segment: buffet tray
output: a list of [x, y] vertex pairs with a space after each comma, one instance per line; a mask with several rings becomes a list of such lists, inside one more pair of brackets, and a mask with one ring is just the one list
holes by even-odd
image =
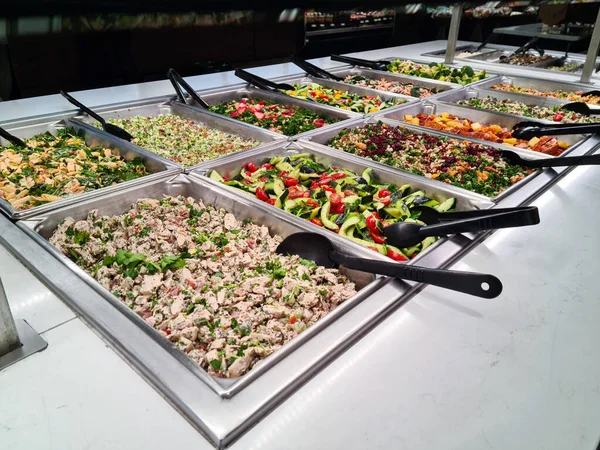
[[[491, 80], [487, 80], [477, 85], [477, 89], [483, 89], [490, 90], [494, 92], [506, 92], [492, 89], [492, 86], [499, 84], [509, 84], [515, 86], [526, 88], [532, 88], [543, 91], [557, 91], [570, 92], [583, 91], [584, 94], [593, 90], [594, 86], [587, 84], [571, 82], [565, 82], [541, 79], [530, 77], [508, 76], [503, 76], [499, 79]], [[543, 97], [535, 95], [522, 93], [514, 93], [523, 96], [532, 97], [551, 98], [549, 97]], [[560, 99], [553, 99], [563, 103], [571, 103], [572, 101]]]
[[[410, 102], [419, 101], [416, 98], [402, 94], [394, 93], [363, 87], [328, 79], [307, 75], [297, 76], [280, 78], [276, 81], [291, 84], [299, 84], [305, 86], [313, 82], [326, 87], [364, 96], [379, 96], [382, 100], [396, 102], [401, 100], [405, 102]], [[395, 106], [399, 106], [404, 103], [400, 103]]]
[[[226, 161], [211, 161], [204, 164], [191, 174], [208, 176], [210, 172], [214, 170], [220, 175], [229, 178], [235, 177], [243, 169], [243, 165], [250, 162], [258, 167], [268, 161], [275, 156], [291, 156], [303, 153], [308, 153], [314, 156], [316, 161], [328, 167], [340, 167], [360, 174], [368, 167], [374, 168], [374, 174], [382, 184], [394, 184], [398, 186], [409, 184], [412, 191], [419, 190], [424, 190], [429, 197], [441, 202], [452, 197], [456, 198], [456, 210], [486, 209], [492, 207], [492, 202], [485, 197], [460, 189], [454, 189], [450, 185], [405, 172], [395, 170], [388, 166], [382, 165], [327, 147], [303, 140], [291, 143], [278, 143], [251, 154], [240, 154]], [[327, 236], [342, 239], [350, 244], [360, 247], [368, 251], [371, 257], [380, 257], [379, 253], [365, 248], [321, 227], [301, 218], [273, 206], [269, 213], [298, 224], [303, 224], [313, 230], [325, 231]], [[266, 204], [247, 193], [233, 187], [221, 185], [226, 189], [246, 197], [258, 205]], [[435, 249], [440, 240], [406, 263], [408, 264], [418, 263], [422, 256]], [[384, 258], [389, 262], [390, 258]]]
[[[312, 230], [307, 223], [298, 223], [272, 215], [264, 206], [251, 201], [244, 196], [232, 195], [226, 190], [205, 179], [180, 174], [168, 179], [156, 180], [124, 190], [37, 215], [19, 222], [20, 226], [58, 260], [92, 287], [114, 307], [169, 351], [171, 355], [183, 364], [216, 393], [225, 398], [232, 396], [275, 365], [318, 332], [340, 317], [349, 309], [361, 301], [379, 285], [374, 275], [343, 268], [341, 270], [355, 283], [360, 291], [326, 316], [257, 365], [247, 373], [238, 378], [223, 379], [212, 377], [120, 301], [75, 263], [48, 242], [58, 225], [66, 218], [71, 217], [76, 221], [85, 219], [91, 210], [97, 210], [100, 216], [111, 216], [123, 214], [139, 199], [144, 198], [160, 199], [166, 196], [183, 196], [201, 200], [207, 205], [213, 205], [218, 209], [224, 209], [232, 214], [239, 220], [250, 219], [257, 224], [267, 226], [272, 234], [277, 234], [285, 238], [291, 234], [309, 229], [321, 234], [326, 234], [324, 230]], [[371, 251], [356, 245], [348, 245], [335, 236], [332, 240], [337, 248], [358, 256], [373, 256]]]
[[[275, 101], [288, 107], [295, 106], [301, 108], [310, 110], [329, 118], [336, 118], [342, 120], [352, 119], [362, 117], [362, 114], [344, 110], [337, 108], [299, 99], [279, 93], [258, 89], [251, 87], [241, 87], [237, 86], [213, 90], [202, 93], [202, 98], [210, 105], [214, 105], [233, 100], [240, 101], [244, 98], [252, 98]], [[204, 110], [205, 113], [218, 117], [225, 117], [223, 115]], [[264, 128], [249, 124], [248, 126], [262, 130], [266, 130]], [[314, 129], [295, 136], [300, 136], [315, 131]], [[285, 139], [290, 137], [280, 134]], [[191, 106], [195, 109], [201, 107]], [[332, 125], [324, 125], [326, 127]]]
[[[373, 117], [367, 118], [336, 126], [322, 132], [317, 135], [311, 135], [309, 140], [324, 146], [327, 146], [330, 140], [338, 135], [341, 130], [360, 128], [379, 121], [387, 124], [391, 126], [399, 126], [419, 133], [423, 133], [436, 136], [481, 144], [483, 142], [465, 137], [458, 138], [454, 135], [393, 120], [385, 118]], [[425, 180], [435, 186], [443, 186], [447, 189], [452, 191], [454, 195], [467, 192], [472, 196], [485, 200], [497, 202], [512, 194], [538, 175], [541, 171], [538, 170], [505, 190], [495, 197], [488, 197], [482, 194], [477, 193], [440, 181], [430, 179], [426, 177], [413, 174], [412, 175]], [[408, 174], [410, 173], [388, 165], [363, 158], [343, 151], [328, 147], [335, 152], [340, 152], [345, 154], [349, 158], [361, 161], [368, 161], [369, 166], [376, 167], [378, 171], [384, 168], [397, 173]], [[524, 151], [526, 152], [517, 152], [523, 157], [530, 159], [544, 159], [549, 157], [536, 152]], [[485, 141], [483, 145], [501, 150], [505, 149], [491, 142]], [[512, 151], [518, 150], [511, 147]]]
[[[106, 194], [119, 191], [152, 180], [168, 177], [181, 172], [181, 168], [173, 162], [121, 139], [78, 121], [65, 119], [59, 122], [43, 122], [21, 126], [17, 122], [10, 127], [6, 127], [7, 131], [20, 138], [29, 138], [37, 134], [48, 132], [55, 134], [58, 129], [71, 128], [79, 135], [83, 137], [88, 145], [109, 148], [116, 154], [127, 160], [131, 160], [137, 157], [141, 158], [150, 174], [142, 177], [69, 197], [24, 210], [15, 210], [8, 201], [0, 198], [0, 209], [13, 220], [17, 220], [48, 212], [61, 207], [74, 204]], [[0, 140], [1, 145], [7, 145], [6, 141]]]
[[[419, 114], [438, 114], [445, 112], [456, 116], [460, 118], [466, 119], [486, 125], [496, 124], [511, 130], [515, 124], [523, 121], [522, 117], [497, 112], [478, 110], [471, 108], [453, 104], [430, 102], [426, 101], [415, 104], [407, 105], [403, 108], [388, 112], [383, 111], [375, 117], [385, 118], [398, 121], [422, 130], [424, 132], [429, 132], [433, 131], [457, 139], [462, 139], [467, 138], [471, 141], [484, 145], [489, 145], [491, 144], [503, 149], [512, 151], [526, 157], [543, 157], [554, 158], [554, 156], [545, 154], [531, 150], [519, 148], [503, 143], [498, 143], [452, 133], [448, 131], [437, 130], [423, 126], [406, 123], [403, 119], [405, 115], [410, 115], [415, 116]], [[557, 137], [561, 140], [568, 143], [570, 147], [561, 154], [562, 156], [566, 155], [590, 137], [587, 135], [566, 135]], [[544, 123], [543, 121], [531, 119], [530, 121]]]
[[[435, 88], [441, 92], [426, 98], [428, 99], [435, 98], [439, 93], [463, 87], [457, 84], [436, 80], [406, 75], [402, 75], [391, 72], [366, 69], [356, 67], [351, 69], [343, 69], [331, 70], [330, 73], [343, 77], [351, 75], [356, 75], [375, 80], [382, 80], [382, 79], [404, 83], [408, 83], [430, 89]], [[400, 94], [393, 94], [389, 92], [371, 88], [369, 88], [379, 93], [386, 93], [394, 95], [402, 95]], [[345, 86], [356, 86], [341, 81]], [[409, 97], [414, 100], [419, 98]]]
[[[245, 139], [254, 139], [260, 142], [261, 144], [251, 149], [255, 149], [263, 144], [286, 138], [286, 136], [261, 128], [255, 127], [240, 121], [224, 116], [211, 114], [204, 110], [188, 106], [174, 101], [165, 103], [163, 102], [150, 104], [124, 107], [116, 109], [104, 109], [97, 111], [100, 116], [107, 120], [131, 117], [135, 116], [154, 117], [169, 114], [178, 116], [182, 118], [191, 120], [201, 125], [217, 130], [239, 136]], [[92, 126], [97, 121], [86, 114], [75, 117], [71, 120], [84, 122], [87, 126]], [[103, 130], [93, 127], [101, 132], [107, 134]], [[176, 162], [171, 161], [183, 168], [186, 168]], [[221, 158], [226, 158], [230, 155], [225, 155]], [[146, 151], [153, 153], [151, 149]]]
[[[524, 94], [507, 92], [477, 87], [469, 87], [440, 94], [434, 101], [436, 103], [449, 103], [453, 104], [462, 100], [469, 100], [475, 98], [485, 98], [490, 96], [500, 100], [506, 100], [517, 101], [529, 105], [545, 107], [563, 106], [565, 102], [557, 99], [545, 97], [533, 96]], [[521, 116], [515, 114], [503, 113], [515, 117], [521, 117], [528, 121], [533, 119], [529, 117]], [[468, 106], [458, 105], [466, 109], [470, 109], [478, 111], [484, 111], [484, 110]], [[539, 119], [534, 120], [544, 123], [555, 123], [551, 121]]]
[[[466, 59], [466, 57], [459, 57], [458, 55], [463, 52], [468, 51], [472, 49], [476, 49], [478, 46], [478, 44], [466, 44], [468, 45], [456, 46], [455, 51], [455, 59]], [[446, 52], [446, 48], [440, 50], [429, 52], [421, 54], [421, 56], [428, 57], [445, 57]], [[493, 44], [489, 44], [481, 50], [481, 55], [494, 52], [500, 52], [504, 49], [494, 47]]]

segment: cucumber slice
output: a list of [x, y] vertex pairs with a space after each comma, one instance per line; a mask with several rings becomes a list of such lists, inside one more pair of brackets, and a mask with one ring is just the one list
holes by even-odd
[[387, 255], [387, 251], [386, 246], [372, 242], [345, 235], [345, 237], [349, 239], [366, 247], [372, 247], [376, 248], [379, 252], [380, 253], [384, 255]]
[[309, 219], [311, 220], [315, 218], [319, 214], [321, 207], [315, 207], [310, 213]]
[[345, 197], [343, 200], [344, 203], [353, 203], [358, 200], [360, 200], [360, 197], [357, 195], [352, 195]]
[[366, 168], [363, 172], [361, 177], [368, 183], [366, 184], [371, 184], [372, 178], [372, 168]]
[[224, 182], [224, 179], [214, 170], [210, 172], [209, 178], [215, 180], [215, 181]]
[[299, 154], [290, 156], [290, 160], [293, 161], [304, 158], [309, 158], [311, 157], [310, 153], [301, 153]]
[[407, 205], [412, 205], [414, 201], [416, 198], [425, 196], [425, 192], [420, 190], [402, 198], [402, 202]]
[[422, 250], [424, 250], [428, 247], [435, 243], [437, 241], [437, 237], [436, 237], [431, 236], [424, 239], [421, 244], [422, 246]]
[[350, 214], [343, 223], [340, 229], [339, 234], [341, 235], [345, 235], [348, 229], [353, 226], [357, 225], [360, 221], [360, 216], [356, 214]]
[[265, 192], [270, 193], [276, 193], [275, 190], [275, 183], [273, 182], [269, 182], [265, 184], [264, 188]]
[[[285, 186], [283, 182], [280, 178], [276, 178], [273, 183], [274, 187], [273, 185], [274, 193], [279, 197], [286, 190]], [[268, 183], [267, 185], [271, 184], [272, 183]]]
[[276, 169], [282, 172], [290, 172], [294, 170], [294, 168], [289, 163], [285, 162], [280, 162], [275, 165]]
[[278, 197], [275, 202], [274, 206], [280, 209], [282, 208], [282, 203], [280, 199]]
[[333, 222], [328, 218], [329, 212], [330, 212], [331, 204], [328, 200], [321, 208], [320, 217], [322, 222], [325, 227], [334, 230], [336, 230], [340, 227]]
[[436, 206], [436, 209], [441, 212], [445, 212], [455, 208], [456, 200], [455, 198], [449, 198], [440, 204]]
[[292, 209], [296, 206], [297, 206], [297, 202], [295, 200], [289, 199], [285, 201], [284, 205], [284, 209], [289, 212]]

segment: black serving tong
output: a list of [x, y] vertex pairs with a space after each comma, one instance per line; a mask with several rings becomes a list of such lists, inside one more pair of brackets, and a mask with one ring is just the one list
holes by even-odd
[[261, 89], [280, 93], [287, 90], [294, 90], [294, 87], [292, 85], [284, 83], [277, 83], [263, 78], [250, 73], [241, 69], [235, 69], [235, 75], [245, 81]]
[[571, 43], [568, 43], [567, 46], [564, 56], [556, 60], [554, 64], [553, 65], [557, 67], [563, 67], [568, 57], [568, 54], [570, 49]]
[[546, 124], [535, 122], [524, 121], [516, 124], [512, 130], [512, 136], [519, 139], [530, 139], [534, 137], [538, 137], [552, 135], [585, 134], [600, 133], [600, 123], [584, 124]]
[[[561, 109], [570, 111], [582, 114], [587, 116], [596, 115], [600, 115], [600, 107], [596, 106], [597, 107], [590, 106], [583, 102], [572, 102], [574, 103], [569, 103], [562, 106]], [[595, 95], [594, 93], [599, 91], [590, 91], [593, 93], [590, 95]]]
[[331, 55], [331, 59], [334, 61], [342, 62], [354, 65], [362, 66], [377, 70], [387, 71], [387, 67], [391, 64], [389, 61], [382, 60], [374, 61], [344, 56], [338, 55]]
[[341, 264], [346, 268], [434, 285], [444, 288], [465, 293], [484, 298], [496, 298], [502, 291], [502, 282], [496, 277], [489, 274], [433, 269], [357, 257], [335, 250], [329, 238], [316, 233], [303, 232], [290, 235], [277, 247], [276, 252], [285, 255], [298, 255], [319, 265], [328, 268], [336, 267]]
[[304, 60], [298, 58], [294, 56], [292, 59], [292, 62], [299, 67], [304, 70], [310, 75], [321, 78], [329, 79], [335, 81], [343, 81], [342, 77], [335, 75], [327, 71]]
[[476, 53], [482, 50], [495, 36], [495, 34], [493, 33], [491, 34], [484, 40], [482, 44], [481, 44], [472, 51], [472, 53]]
[[507, 56], [501, 56], [499, 60], [509, 60], [513, 57], [519, 54], [525, 54], [528, 50], [533, 49], [537, 51], [542, 57], [545, 53], [543, 49], [535, 45], [539, 39], [538, 37], [534, 37], [527, 42], [527, 43], [520, 47], [511, 54]]
[[7, 140], [8, 141], [12, 144], [16, 146], [20, 146], [25, 147], [26, 145], [24, 141], [17, 137], [11, 134], [7, 131], [2, 128], [0, 128], [0, 136]]
[[84, 105], [80, 102], [67, 93], [61, 90], [60, 92], [62, 96], [66, 99], [72, 104], [76, 106], [99, 122], [102, 126], [103, 130], [110, 134], [125, 140], [130, 141], [134, 139], [132, 135], [123, 129], [115, 125], [108, 123], [105, 119], [95, 112], [88, 107]]
[[500, 212], [492, 210], [482, 217], [473, 217], [430, 225], [423, 225], [412, 222], [400, 222], [389, 225], [382, 229], [388, 243], [399, 248], [405, 248], [413, 246], [430, 236], [440, 236], [470, 232], [476, 232], [493, 230], [505, 228], [528, 226], [538, 224], [540, 221], [537, 207], [531, 206], [505, 212]]
[[205, 109], [209, 109], [209, 104], [197, 94], [193, 88], [172, 68], [170, 68], [167, 73], [167, 75], [173, 86], [180, 102], [187, 104], [185, 97], [181, 89], [182, 86], [193, 100]]
[[566, 157], [529, 160], [523, 158], [514, 152], [506, 150], [502, 150], [502, 157], [506, 159], [512, 164], [534, 169], [548, 167], [580, 166], [581, 165], [600, 165], [600, 154]]
[[491, 215], [489, 214], [516, 212], [529, 210], [529, 207], [499, 208], [491, 210], [479, 210], [459, 211], [441, 212], [432, 207], [418, 205], [411, 207], [411, 210], [420, 213], [417, 219], [428, 225], [431, 225], [450, 221], [475, 218], [479, 218]]

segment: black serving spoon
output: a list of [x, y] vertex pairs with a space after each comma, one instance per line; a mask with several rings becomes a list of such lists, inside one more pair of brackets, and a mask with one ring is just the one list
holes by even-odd
[[413, 246], [417, 244], [427, 237], [432, 236], [439, 236], [469, 232], [487, 231], [505, 228], [528, 226], [538, 224], [540, 220], [537, 207], [533, 206], [507, 212], [496, 212], [492, 210], [488, 211], [488, 215], [481, 217], [469, 218], [436, 224], [430, 225], [423, 225], [412, 222], [400, 222], [392, 224], [383, 228], [383, 232], [388, 243], [399, 248], [404, 248]]
[[297, 255], [304, 259], [310, 260], [323, 267], [332, 268], [342, 264], [346, 268], [429, 284], [485, 298], [496, 298], [502, 291], [502, 282], [496, 277], [489, 274], [433, 269], [357, 257], [335, 250], [330, 240], [321, 234], [306, 232], [301, 232], [290, 235], [277, 247], [276, 252], [285, 255]]
[[277, 83], [263, 78], [250, 73], [241, 69], [235, 69], [235, 75], [245, 81], [261, 89], [281, 93], [282, 90], [294, 90], [294, 86], [284, 83]]
[[516, 124], [512, 130], [512, 136], [519, 139], [530, 139], [534, 137], [538, 137], [552, 135], [587, 134], [600, 133], [600, 123], [584, 124], [544, 124], [537, 122], [524, 121]]
[[181, 89], [182, 86], [193, 100], [205, 109], [209, 109], [209, 104], [197, 94], [193, 88], [172, 68], [170, 68], [167, 73], [167, 75], [173, 86], [175, 90], [180, 102], [187, 104], [185, 97]]
[[344, 62], [349, 64], [367, 67], [372, 69], [379, 70], [387, 71], [387, 67], [390, 65], [390, 61], [381, 60], [377, 61], [367, 60], [356, 58], [338, 55], [331, 55], [331, 60], [340, 62]]
[[115, 125], [108, 123], [105, 119], [95, 112], [88, 107], [84, 105], [80, 102], [67, 93], [61, 90], [60, 92], [62, 96], [66, 99], [72, 104], [76, 106], [100, 123], [104, 131], [114, 136], [118, 137], [127, 141], [130, 141], [134, 139], [132, 135], [123, 129]]
[[410, 211], [419, 212], [418, 219], [428, 225], [438, 224], [444, 222], [465, 219], [478, 218], [488, 216], [491, 214], [513, 212], [526, 210], [530, 207], [520, 207], [504, 208], [476, 210], [441, 212], [432, 207], [424, 206], [413, 206]]
[[335, 81], [343, 81], [342, 77], [335, 75], [327, 71], [304, 60], [298, 58], [294, 56], [292, 59], [292, 62], [299, 67], [304, 70], [310, 75], [321, 78], [329, 79]]
[[17, 137], [11, 134], [7, 131], [2, 128], [0, 128], [0, 136], [7, 140], [8, 141], [12, 144], [16, 146], [20, 146], [25, 147], [26, 145], [24, 141]]
[[[600, 107], [592, 107], [585, 103], [581, 102], [572, 102], [574, 103], [569, 103], [562, 106], [561, 109], [570, 111], [582, 114], [587, 116], [596, 115], [600, 115]], [[595, 91], [591, 91], [592, 93]]]

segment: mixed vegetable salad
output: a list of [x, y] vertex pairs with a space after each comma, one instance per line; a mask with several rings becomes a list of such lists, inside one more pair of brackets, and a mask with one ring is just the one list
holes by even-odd
[[[137, 116], [108, 120], [108, 122], [124, 129], [134, 136], [133, 143], [168, 159], [181, 164], [186, 167], [190, 167], [205, 161], [259, 145], [261, 143], [253, 139], [246, 139], [201, 125], [192, 120], [183, 118], [172, 114], [164, 114], [153, 117]], [[101, 127], [96, 121], [94, 126]]]
[[213, 179], [246, 192], [265, 202], [334, 232], [340, 235], [398, 261], [404, 261], [414, 257], [436, 241], [436, 237], [428, 237], [413, 247], [400, 249], [388, 244], [382, 231], [383, 227], [401, 221], [418, 222], [419, 212], [415, 207], [422, 206], [434, 207], [443, 212], [455, 207], [455, 198], [450, 198], [441, 203], [428, 197], [422, 190], [411, 191], [410, 185], [378, 184], [372, 171], [369, 167], [360, 175], [346, 169], [325, 166], [317, 162], [312, 155], [306, 153], [297, 155], [272, 157], [267, 163], [257, 167], [254, 163], [247, 163], [236, 177], [228, 179], [213, 171], [208, 175]]
[[403, 60], [397, 59], [386, 68], [392, 72], [401, 74], [433, 79], [465, 85], [488, 78], [485, 70], [477, 71], [473, 70], [470, 66], [464, 66], [459, 69], [455, 68], [451, 68], [442, 63], [418, 64], [408, 60]]
[[452, 115], [446, 112], [438, 114], [432, 114], [405, 115], [403, 120], [408, 123], [460, 135], [513, 146], [555, 156], [560, 155], [569, 145], [550, 136], [536, 137], [529, 140], [517, 139], [512, 136], [512, 130], [509, 130], [496, 124], [487, 125]]
[[590, 117], [582, 114], [560, 109], [562, 106], [551, 106], [545, 107], [541, 106], [529, 105], [516, 101], [508, 99], [502, 100], [489, 96], [484, 98], [473, 98], [469, 100], [459, 100], [457, 104], [484, 110], [496, 111], [521, 116], [547, 120], [562, 123], [591, 123], [600, 122], [600, 117], [596, 116]]
[[439, 88], [428, 88], [410, 83], [404, 83], [397, 81], [382, 79], [373, 79], [358, 75], [348, 75], [342, 80], [346, 83], [363, 87], [389, 92], [406, 95], [417, 98], [427, 98], [440, 92]]
[[239, 101], [233, 100], [210, 106], [208, 110], [220, 114], [288, 136], [292, 136], [337, 122], [342, 119], [326, 117], [313, 111], [295, 106], [287, 106], [271, 101], [260, 100], [255, 98], [244, 98]]
[[269, 229], [197, 200], [180, 196], [158, 199], [142, 198], [121, 215], [102, 216], [94, 209], [85, 219], [77, 221], [70, 217], [61, 222], [50, 239], [50, 243], [82, 268], [148, 324], [212, 376], [227, 378], [241, 376], [356, 293], [355, 285], [336, 269], [327, 269], [297, 256], [277, 255], [275, 250], [282, 240], [280, 236], [270, 234]]
[[376, 112], [382, 109], [401, 104], [407, 102], [402, 99], [384, 101], [378, 96], [362, 96], [362, 95], [325, 87], [315, 83], [310, 83], [305, 85], [295, 84], [293, 90], [288, 90], [282, 91], [286, 94], [297, 98], [304, 99], [313, 100], [317, 102], [347, 110], [367, 114]]
[[512, 92], [537, 96], [553, 98], [575, 102], [583, 102], [591, 104], [600, 104], [600, 96], [596, 95], [588, 95], [581, 91], [568, 92], [559, 90], [553, 91], [545, 91], [532, 88], [522, 87], [506, 83], [502, 83], [492, 86], [492, 89], [508, 92]]
[[361, 128], [345, 129], [329, 142], [329, 146], [429, 178], [434, 179], [491, 197], [498, 196], [502, 191], [526, 177], [532, 171], [510, 163], [501, 157], [501, 152], [493, 148], [464, 141], [439, 137], [433, 135], [411, 131], [403, 127], [397, 127], [379, 122], [375, 124], [369, 124]]
[[0, 148], [0, 198], [6, 199], [16, 210], [25, 210], [43, 204], [59, 200], [63, 198], [138, 178], [148, 173], [141, 159], [136, 158], [128, 162], [108, 149], [100, 146], [91, 147], [86, 144], [84, 139], [71, 130], [58, 130], [57, 137], [48, 132], [25, 140], [26, 147], [12, 145]]

